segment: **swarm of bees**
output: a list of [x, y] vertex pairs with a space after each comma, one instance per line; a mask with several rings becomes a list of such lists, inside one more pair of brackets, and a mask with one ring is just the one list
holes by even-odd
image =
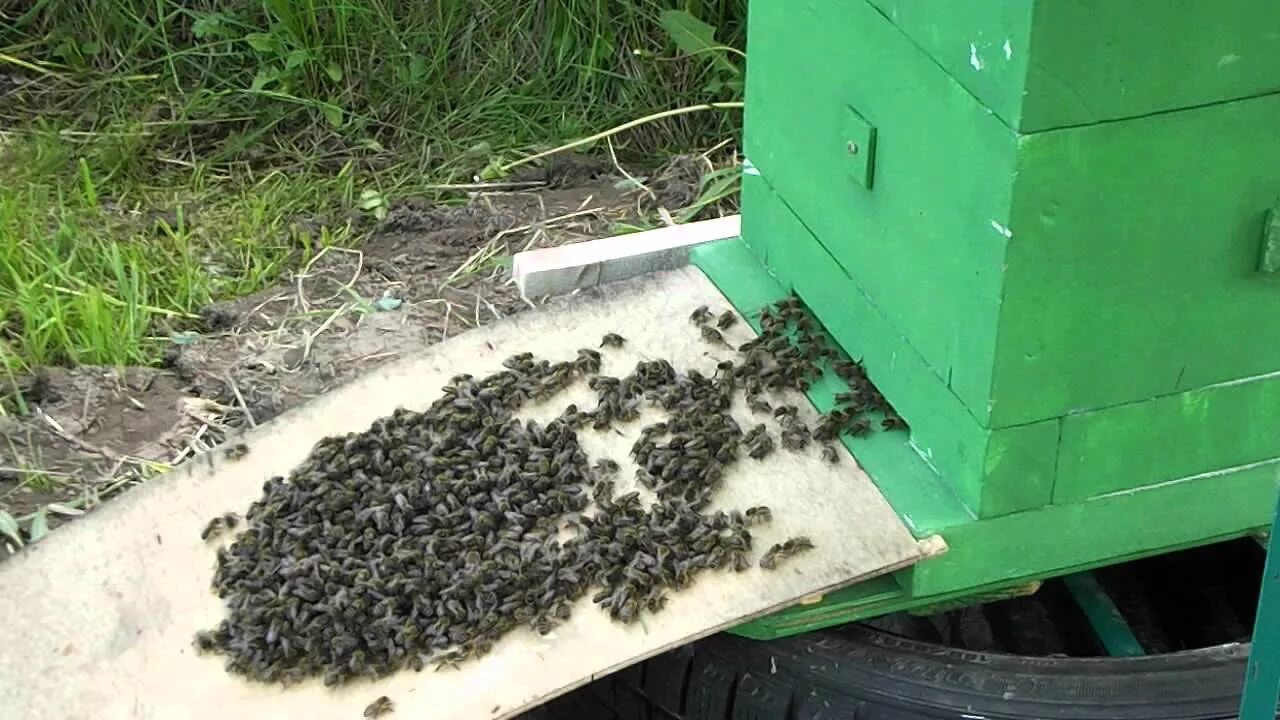
[[[244, 517], [244, 529], [219, 551], [212, 586], [230, 611], [218, 627], [196, 634], [197, 650], [224, 655], [228, 671], [259, 681], [292, 684], [318, 675], [330, 686], [433, 664], [440, 670], [484, 655], [509, 631], [522, 625], [544, 635], [569, 618], [572, 604], [585, 595], [617, 622], [628, 623], [664, 610], [670, 593], [681, 591], [707, 570], [771, 569], [814, 546], [803, 536], [773, 546], [753, 563], [751, 528], [771, 522], [772, 510], [762, 505], [742, 511], [710, 511], [709, 506], [728, 469], [743, 458], [764, 459], [779, 448], [800, 453], [816, 442], [827, 460], [839, 461], [833, 444], [842, 436], [871, 432], [870, 412], [884, 413], [883, 430], [905, 426], [871, 383], [861, 365], [840, 355], [794, 296], [760, 311], [761, 334], [717, 364], [714, 375], [677, 371], [666, 359], [640, 361], [626, 377], [603, 376], [600, 349], [580, 348], [570, 361], [552, 362], [523, 352], [505, 360], [501, 371], [480, 379], [466, 373], [452, 377], [439, 398], [421, 413], [401, 408], [363, 432], [322, 439], [289, 477], [271, 477]], [[617, 491], [618, 461], [588, 458], [579, 441], [579, 430], [603, 431], [638, 421], [644, 407], [666, 410], [667, 419], [643, 427], [630, 451], [639, 484], [653, 493], [655, 500]], [[850, 386], [811, 429], [794, 405], [769, 403], [765, 395], [809, 388], [826, 367]], [[584, 381], [595, 395], [595, 408], [568, 407], [545, 425], [517, 417], [524, 405], [550, 400], [570, 385]], [[700, 307], [689, 318], [707, 342], [732, 349], [722, 333], [738, 323], [737, 314]], [[744, 394], [751, 410], [781, 428], [776, 437], [765, 422], [744, 430], [731, 412], [736, 396]], [[202, 536], [210, 540], [240, 524], [230, 512], [212, 520]], [[380, 697], [364, 713], [377, 718], [391, 711], [391, 701]], [[624, 346], [624, 337], [609, 332], [598, 345], [607, 352]]]

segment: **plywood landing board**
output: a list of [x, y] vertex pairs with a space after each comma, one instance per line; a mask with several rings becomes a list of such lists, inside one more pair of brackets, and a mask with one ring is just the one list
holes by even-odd
[[[594, 290], [465, 334], [427, 350], [421, 357], [396, 363], [284, 415], [246, 435], [249, 456], [233, 462], [216, 453], [194, 461], [56, 532], [24, 553], [0, 564], [0, 716], [96, 720], [127, 718], [202, 720], [277, 718], [356, 720], [371, 700], [385, 694], [396, 704], [394, 718], [444, 720], [506, 718], [610, 671], [792, 603], [915, 562], [923, 552], [870, 481], [846, 454], [836, 466], [821, 461], [816, 450], [801, 454], [780, 451], [761, 462], [745, 458], [728, 471], [716, 505], [737, 509], [765, 503], [773, 508], [774, 522], [753, 530], [757, 552], [794, 534], [809, 535], [817, 547], [772, 571], [706, 572], [686, 591], [673, 594], [665, 611], [628, 626], [614, 624], [585, 597], [575, 606], [571, 619], [546, 638], [520, 628], [504, 638], [490, 655], [455, 670], [410, 672], [330, 691], [317, 681], [290, 688], [249, 683], [224, 671], [220, 657], [196, 655], [190, 644], [195, 631], [212, 627], [224, 616], [221, 603], [209, 590], [215, 551], [197, 537], [209, 517], [230, 510], [243, 513], [270, 475], [286, 475], [322, 436], [362, 430], [397, 407], [424, 408], [456, 372], [483, 374], [500, 370], [502, 359], [522, 350], [554, 360], [573, 358], [578, 347], [595, 347], [604, 333], [618, 330], [630, 341], [624, 350], [605, 351], [604, 373], [624, 376], [640, 359], [667, 358], [679, 369], [696, 367], [710, 374], [723, 351], [712, 350], [685, 318], [696, 305], [729, 306], [698, 269], [684, 268]], [[628, 451], [642, 424], [658, 419], [656, 414], [622, 428], [627, 436], [582, 430], [582, 443], [590, 456], [609, 456], [623, 464], [623, 477], [631, 477]], [[589, 392], [583, 383], [529, 416], [550, 418], [571, 401], [585, 401]], [[741, 322], [727, 333], [732, 342], [746, 340], [751, 331]], [[739, 406], [740, 423], [757, 423]]]

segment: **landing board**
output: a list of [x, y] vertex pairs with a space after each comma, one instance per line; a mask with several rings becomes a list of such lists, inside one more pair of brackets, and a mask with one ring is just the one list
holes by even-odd
[[[245, 681], [224, 671], [221, 657], [196, 655], [190, 644], [195, 631], [213, 627], [224, 616], [221, 601], [210, 592], [215, 550], [198, 538], [207, 519], [226, 511], [244, 512], [270, 475], [287, 475], [322, 436], [362, 430], [397, 407], [424, 408], [454, 373], [486, 374], [500, 370], [503, 358], [524, 350], [552, 360], [571, 359], [579, 347], [597, 347], [604, 332], [617, 331], [629, 338], [624, 350], [605, 351], [604, 373], [623, 376], [641, 359], [667, 358], [679, 370], [696, 367], [710, 375], [721, 352], [706, 344], [686, 318], [698, 304], [724, 310], [730, 306], [699, 270], [686, 267], [592, 290], [468, 333], [431, 348], [420, 357], [395, 363], [261, 426], [244, 437], [250, 454], [235, 462], [216, 452], [195, 460], [56, 532], [0, 567], [0, 715], [74, 720], [272, 718], [356, 720], [370, 701], [385, 694], [395, 703], [394, 718], [457, 720], [505, 718], [621, 667], [806, 598], [911, 564], [924, 553], [873, 485], [846, 453], [836, 466], [823, 462], [816, 452], [778, 452], [760, 462], [744, 458], [727, 472], [716, 505], [732, 509], [768, 503], [774, 522], [754, 529], [756, 556], [771, 544], [801, 533], [810, 537], [817, 549], [791, 559], [775, 571], [705, 572], [685, 591], [673, 594], [664, 612], [627, 626], [614, 623], [584, 597], [574, 608], [572, 618], [545, 638], [522, 628], [502, 638], [491, 654], [454, 670], [407, 672], [330, 691], [317, 681], [285, 689]], [[624, 479], [633, 475], [627, 453], [640, 428], [655, 417], [621, 427], [626, 436], [582, 430], [583, 447], [591, 457], [608, 456], [622, 463]], [[592, 408], [581, 382], [549, 407], [536, 408], [527, 415], [550, 418], [571, 400]], [[752, 332], [742, 322], [725, 334], [739, 343]], [[759, 422], [737, 407], [744, 428]]]

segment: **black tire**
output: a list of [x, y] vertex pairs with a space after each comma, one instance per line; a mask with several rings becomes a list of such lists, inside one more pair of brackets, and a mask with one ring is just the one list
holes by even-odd
[[1137, 658], [1040, 658], [966, 651], [910, 640], [861, 625], [854, 625], [764, 643], [723, 634], [686, 646], [600, 680], [549, 704], [544, 710], [550, 720], [952, 720], [983, 718], [1010, 720], [1220, 720], [1236, 717], [1249, 645], [1237, 644]]

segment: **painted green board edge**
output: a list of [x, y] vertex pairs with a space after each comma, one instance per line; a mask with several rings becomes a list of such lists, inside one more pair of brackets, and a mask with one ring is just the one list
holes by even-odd
[[1241, 702], [1240, 720], [1273, 720], [1277, 715], [1277, 703], [1280, 699], [1280, 500], [1277, 501], [1260, 591], [1254, 630]]
[[1280, 189], [1280, 94], [1119, 122], [1040, 133], [1019, 138], [1017, 169], [992, 395], [991, 427], [1004, 427], [1080, 411], [1105, 408], [1275, 371], [1280, 361], [1280, 278], [1257, 270], [1265, 218]]
[[1121, 557], [1153, 553], [1189, 544], [1245, 534], [1268, 523], [1274, 495], [1280, 487], [1280, 458], [1266, 463], [1107, 496], [1080, 503], [1053, 506], [963, 525], [941, 532], [949, 548], [946, 554], [922, 562], [908, 571], [912, 594], [922, 596], [951, 592], [958, 588], [1015, 579], [1041, 577]]
[[1111, 0], [1037, 0], [1033, 2], [957, 2], [953, 0], [868, 0], [939, 65], [1011, 127], [1026, 132], [1126, 118], [1248, 97], [1280, 90], [1280, 17], [1273, 0], [1182, 1], [1155, 5]]
[[[774, 0], [750, 4], [744, 144], [746, 155], [895, 329], [980, 422], [987, 416], [1006, 236], [1016, 158], [1016, 136], [866, 1], [790, 3]], [[847, 118], [852, 110], [875, 129], [874, 183], [870, 189], [858, 182], [858, 170], [846, 150], [854, 135]], [[803, 118], [803, 131], [797, 131], [797, 117]]]
[[892, 576], [882, 576], [827, 594], [817, 603], [793, 606], [768, 616], [732, 628], [727, 632], [751, 639], [766, 640], [832, 626], [891, 612], [900, 607], [909, 596]]
[[[895, 595], [886, 582], [865, 590], [858, 585], [832, 593], [816, 604], [796, 606], [758, 620], [734, 632], [760, 639], [783, 637], [890, 613], [974, 601], [1003, 594], [1020, 594], [1017, 589], [1031, 582], [1248, 535], [1268, 523], [1272, 497], [1280, 486], [1277, 477], [1280, 458], [1262, 472], [1255, 470], [1193, 483], [1169, 493], [1169, 488], [1154, 488], [1114, 498], [972, 522], [941, 533], [948, 543], [948, 552], [888, 576], [901, 590]], [[1183, 507], [1211, 509], [1184, 517]], [[1234, 494], [1229, 506], [1222, 507], [1223, 494]]]
[[1210, 386], [1153, 400], [1069, 416], [1063, 420], [1062, 436], [1053, 501], [1059, 504], [1073, 502], [1112, 492], [1263, 461], [1280, 455], [1280, 371], [1252, 379]]
[[[847, 354], [864, 360], [869, 374], [911, 426], [911, 447], [978, 517], [987, 517], [1043, 506], [1050, 502], [1056, 463], [1059, 429], [1058, 420], [993, 431], [983, 428], [962, 403], [930, 370], [927, 363], [874, 305], [860, 286], [842, 269], [762, 175], [744, 175], [741, 197], [745, 211], [742, 221], [743, 241], [784, 290], [795, 289]], [[873, 473], [878, 460], [868, 455], [864, 463]], [[850, 447], [860, 459], [864, 457], [859, 447]]]

